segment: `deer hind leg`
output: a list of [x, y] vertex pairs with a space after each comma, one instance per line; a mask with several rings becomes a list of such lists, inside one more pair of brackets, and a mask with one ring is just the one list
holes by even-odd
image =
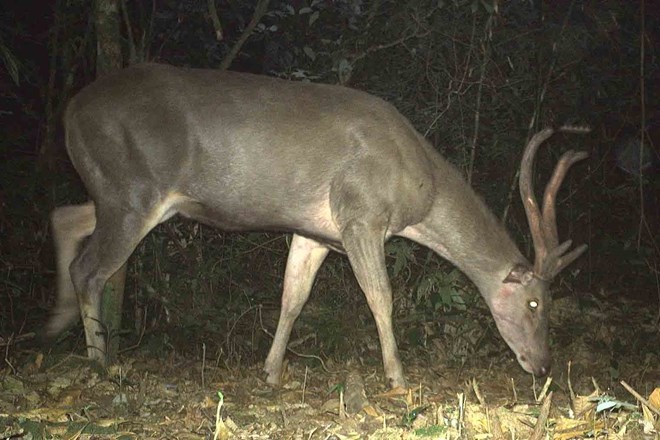
[[[86, 338], [88, 357], [102, 362], [106, 361], [106, 345], [105, 332], [100, 321], [103, 290], [108, 279], [122, 267], [141, 240], [152, 228], [169, 216], [164, 214], [170, 211], [171, 205], [162, 202], [156, 204], [146, 212], [141, 210], [129, 210], [124, 206], [104, 205], [96, 204], [95, 209], [95, 226], [89, 238], [83, 242], [77, 255], [71, 260], [70, 246], [65, 247], [66, 251], [61, 253], [66, 256], [58, 266], [59, 270], [66, 269], [67, 260], [71, 261], [68, 270], [70, 278], [63, 281], [64, 292], [69, 292], [72, 284], [77, 295], [79, 308], [82, 317]], [[65, 305], [70, 303], [70, 293], [64, 293], [59, 296], [66, 299]]]
[[264, 366], [264, 370], [267, 374], [267, 382], [273, 385], [279, 385], [282, 374], [282, 367], [286, 349], [293, 325], [301, 310], [308, 298], [317, 272], [329, 251], [327, 247], [314, 240], [294, 234], [292, 240], [286, 266], [284, 281], [281, 312], [275, 336], [269, 353]]

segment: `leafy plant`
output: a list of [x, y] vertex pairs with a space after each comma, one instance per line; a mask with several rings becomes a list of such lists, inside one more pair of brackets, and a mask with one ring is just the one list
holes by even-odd
[[437, 270], [426, 274], [419, 283], [416, 289], [416, 303], [423, 307], [427, 307], [434, 311], [443, 310], [441, 311], [457, 310], [461, 311], [466, 309], [466, 304], [459, 286], [459, 282], [462, 276], [458, 269], [453, 269], [448, 272], [443, 272]]

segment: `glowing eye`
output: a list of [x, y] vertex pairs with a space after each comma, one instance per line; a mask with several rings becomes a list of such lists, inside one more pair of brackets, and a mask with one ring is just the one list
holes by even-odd
[[535, 300], [530, 300], [528, 303], [528, 305], [529, 309], [534, 311], [535, 310], [538, 308], [538, 302]]

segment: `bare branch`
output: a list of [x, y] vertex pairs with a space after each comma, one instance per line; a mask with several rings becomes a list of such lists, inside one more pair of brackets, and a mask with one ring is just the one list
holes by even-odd
[[208, 5], [209, 15], [214, 27], [216, 34], [216, 41], [223, 41], [223, 31], [221, 22], [218, 15], [215, 3], [215, 0], [208, 0]]
[[267, 10], [270, 0], [260, 0], [255, 9], [255, 11], [251, 20], [237, 41], [231, 49], [229, 53], [222, 62], [219, 67], [219, 69], [224, 70], [228, 69], [243, 45], [247, 40]]

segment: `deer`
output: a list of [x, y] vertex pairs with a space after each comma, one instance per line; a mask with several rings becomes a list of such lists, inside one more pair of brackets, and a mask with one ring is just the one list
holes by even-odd
[[551, 363], [548, 332], [549, 286], [555, 276], [585, 251], [586, 244], [571, 249], [571, 239], [559, 244], [554, 200], [568, 170], [588, 154], [570, 150], [561, 157], [545, 190], [542, 205], [538, 206], [532, 184], [534, 158], [539, 146], [558, 130], [547, 128], [536, 133], [525, 147], [520, 169], [519, 188], [530, 227], [535, 255], [533, 266], [522, 254], [502, 224], [456, 169], [390, 104], [370, 94], [343, 86], [293, 81], [252, 74], [145, 63], [108, 74], [86, 86], [68, 102], [64, 118], [66, 150], [91, 199], [85, 204], [56, 207], [51, 216], [57, 263], [57, 302], [46, 328], [49, 335], [56, 335], [82, 318], [88, 359], [105, 363], [106, 337], [99, 315], [105, 282], [119, 270], [149, 231], [177, 214], [226, 231], [272, 231], [292, 234], [283, 281], [280, 315], [272, 344], [264, 364], [267, 384], [280, 385], [287, 345], [294, 324], [309, 296], [316, 274], [330, 250], [345, 253], [376, 322], [385, 376], [392, 388], [407, 386], [393, 328], [392, 290], [386, 268], [385, 241], [394, 236], [403, 237], [429, 248], [461, 270], [476, 286], [493, 316], [497, 329], [525, 371], [540, 377], [549, 374]]

